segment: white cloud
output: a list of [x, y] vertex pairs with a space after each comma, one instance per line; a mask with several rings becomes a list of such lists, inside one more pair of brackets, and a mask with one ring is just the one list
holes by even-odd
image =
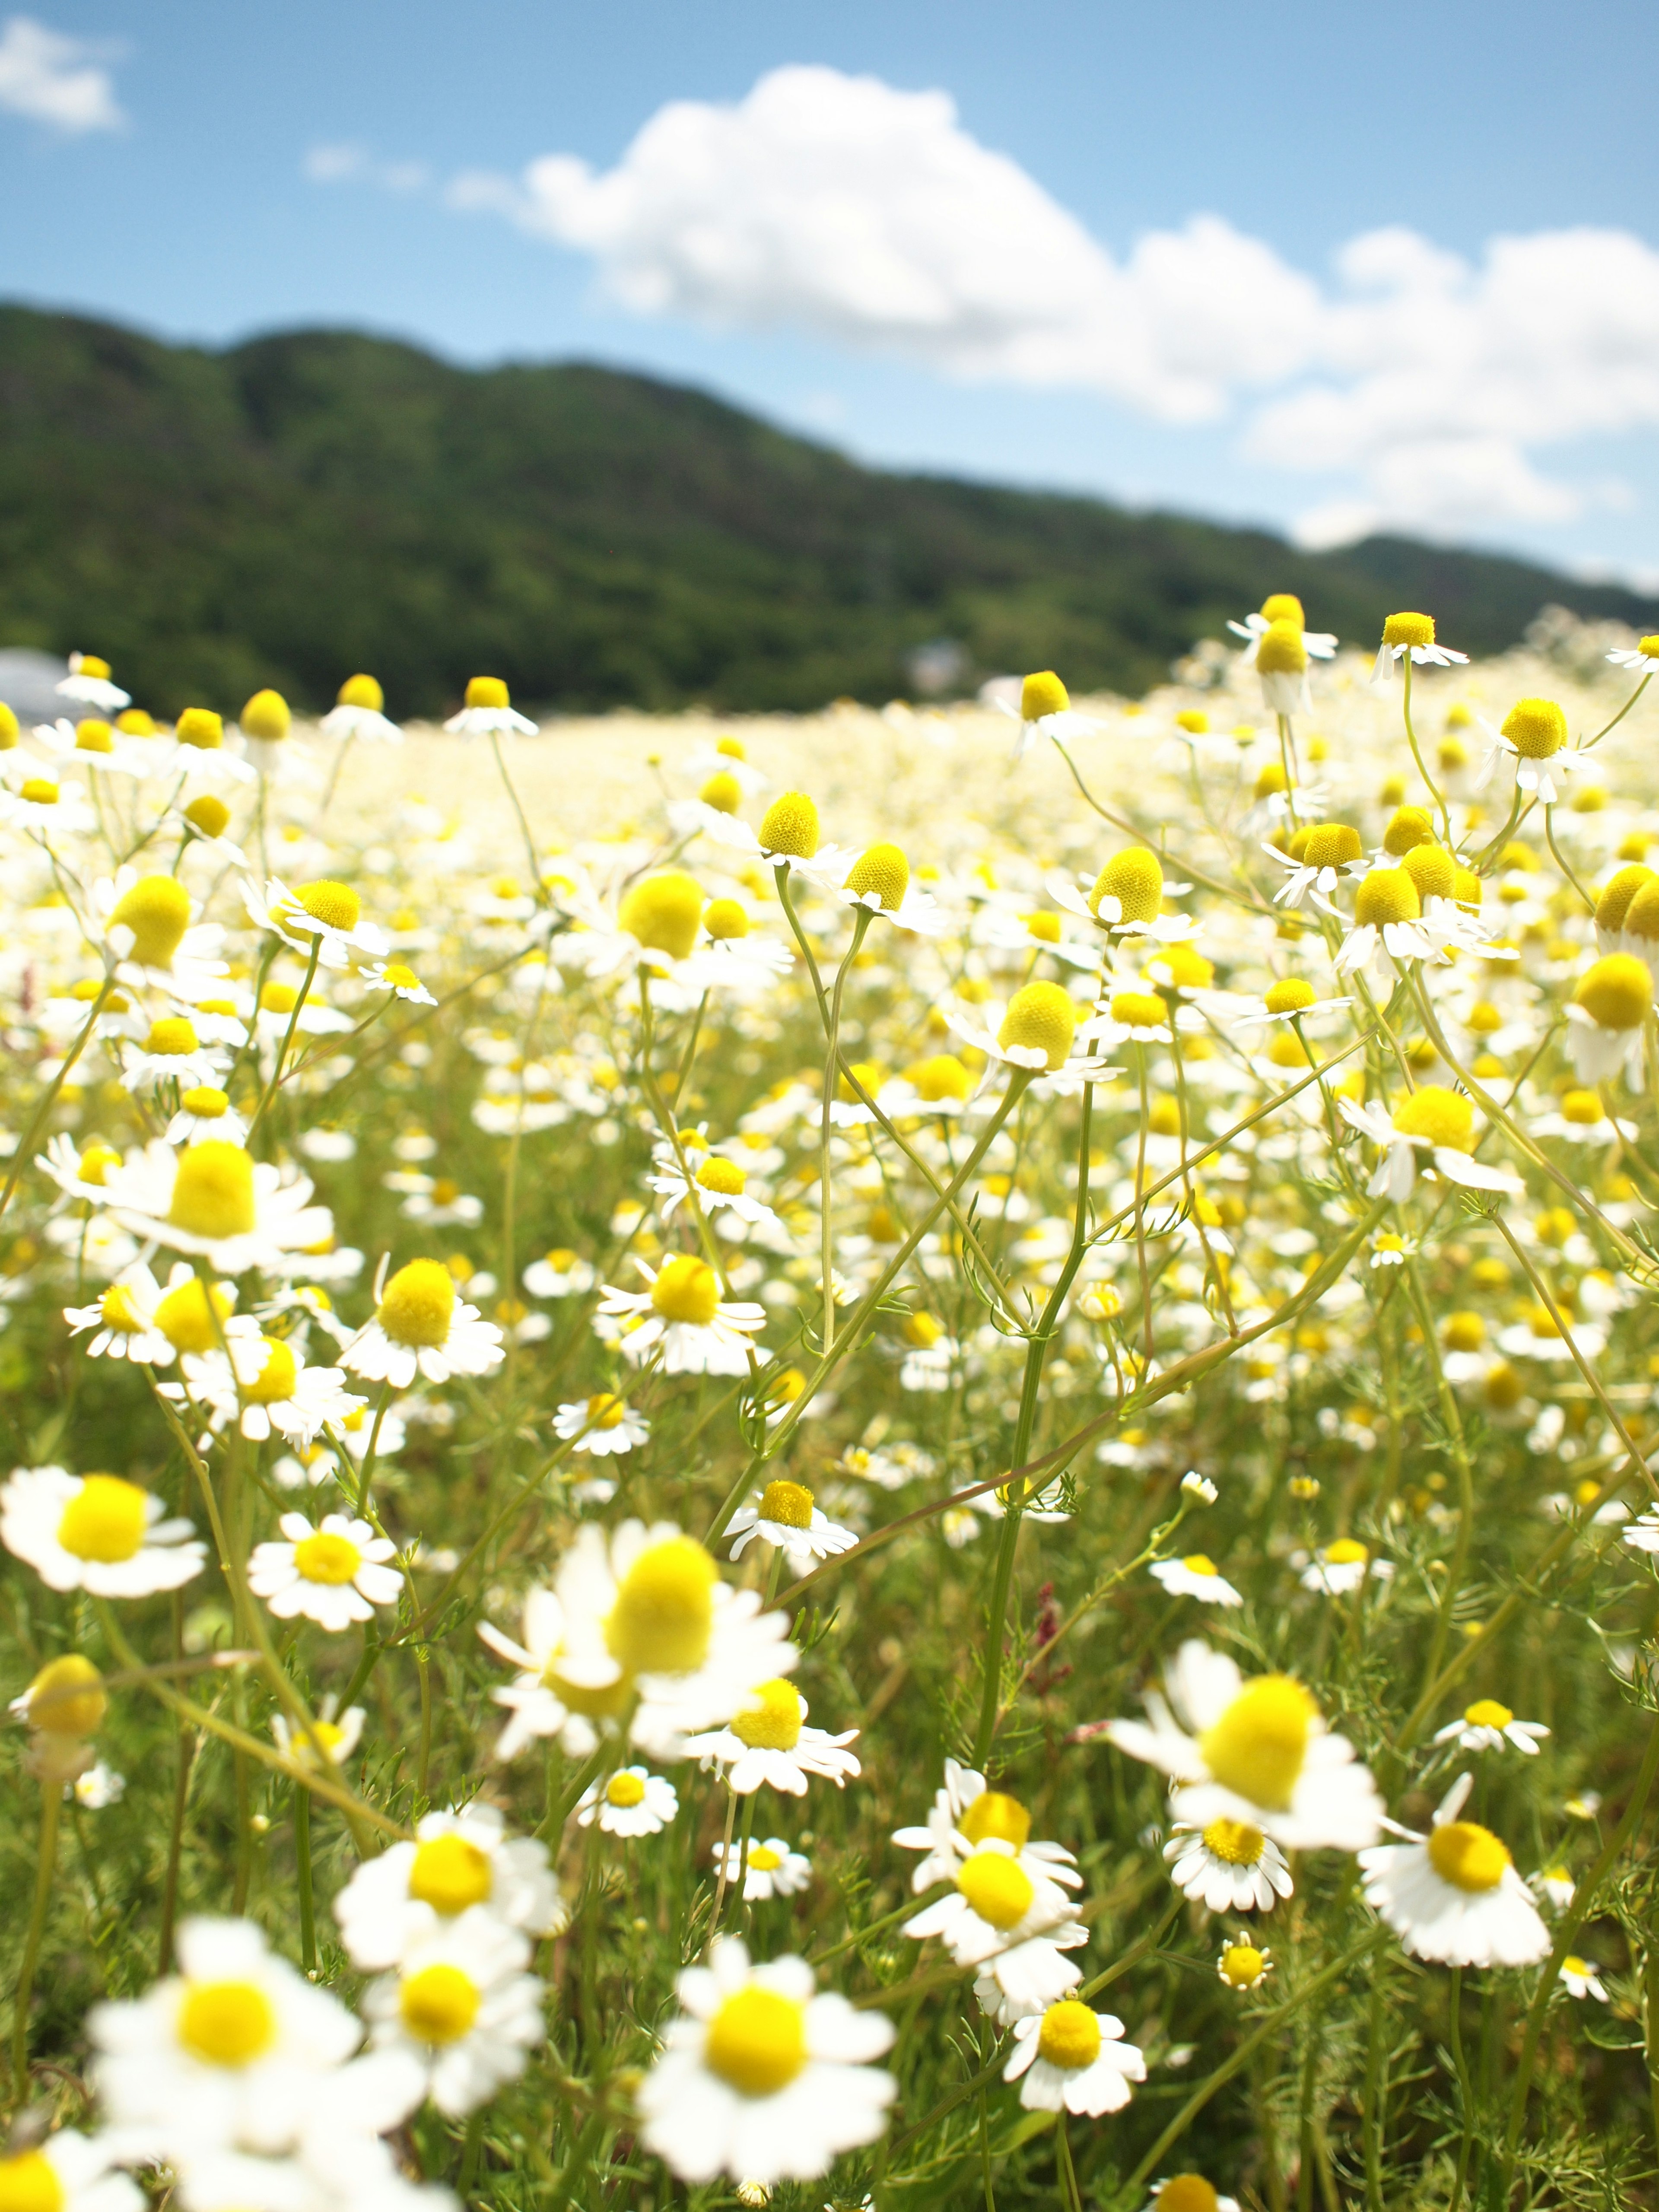
[[0, 35], [0, 106], [70, 134], [121, 128], [126, 119], [115, 98], [112, 75], [102, 64], [109, 53], [106, 47], [54, 31], [27, 15], [10, 16]]
[[1375, 230], [1348, 243], [1323, 284], [1212, 213], [1142, 236], [1116, 256], [1014, 161], [969, 136], [944, 92], [911, 93], [822, 67], [784, 67], [766, 76], [735, 106], [678, 100], [659, 110], [610, 170], [557, 152], [532, 161], [518, 179], [474, 173], [453, 180], [448, 204], [505, 216], [531, 234], [592, 256], [608, 295], [636, 314], [684, 318], [718, 328], [801, 331], [844, 347], [885, 353], [963, 380], [1092, 391], [1172, 424], [1239, 417], [1242, 457], [1275, 470], [1334, 478], [1332, 492], [1299, 526], [1309, 543], [1330, 544], [1384, 526], [1448, 534], [1488, 526], [1555, 523], [1611, 501], [1620, 488], [1554, 478], [1538, 465], [1540, 451], [1567, 441], [1659, 426], [1659, 252], [1628, 232], [1581, 228], [1495, 238], [1472, 263], [1402, 228]]
[[362, 181], [396, 193], [421, 191], [431, 183], [431, 171], [426, 163], [412, 161], [388, 162], [377, 160], [363, 147], [352, 142], [315, 144], [307, 151], [301, 167], [307, 180], [325, 185]]

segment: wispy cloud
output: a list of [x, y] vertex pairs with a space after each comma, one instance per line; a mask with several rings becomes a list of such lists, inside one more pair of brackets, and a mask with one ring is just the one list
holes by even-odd
[[27, 15], [10, 16], [0, 34], [0, 107], [70, 135], [120, 129], [127, 120], [116, 99], [112, 75], [106, 64], [112, 57], [112, 47], [57, 32]]
[[412, 193], [424, 190], [433, 182], [429, 166], [418, 161], [388, 161], [377, 159], [365, 147], [351, 143], [316, 144], [307, 150], [302, 163], [302, 173], [308, 180], [319, 184], [363, 183], [395, 193]]

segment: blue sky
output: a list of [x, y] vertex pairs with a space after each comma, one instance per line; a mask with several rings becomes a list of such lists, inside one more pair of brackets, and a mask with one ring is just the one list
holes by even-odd
[[1524, 550], [1557, 563], [1659, 575], [1659, 179], [1651, 112], [1659, 15], [1650, 5], [1436, 7], [970, 4], [623, 0], [605, 9], [510, 0], [286, 0], [279, 9], [199, 0], [46, 0], [0, 33], [1, 292], [216, 343], [293, 323], [350, 323], [407, 336], [465, 361], [583, 356], [695, 380], [876, 460], [1080, 488], [1290, 527], [1318, 544], [1381, 526]]

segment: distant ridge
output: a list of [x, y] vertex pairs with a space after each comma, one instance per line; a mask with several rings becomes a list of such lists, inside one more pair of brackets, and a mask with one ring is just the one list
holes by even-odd
[[942, 635], [965, 647], [965, 676], [1052, 665], [1077, 689], [1146, 690], [1191, 645], [1276, 589], [1299, 592], [1311, 625], [1367, 642], [1393, 607], [1434, 611], [1445, 640], [1477, 654], [1508, 647], [1547, 601], [1651, 629], [1656, 605], [1618, 586], [1583, 585], [1521, 562], [1382, 537], [1335, 554], [1302, 553], [1271, 534], [1120, 509], [1102, 501], [869, 470], [695, 391], [581, 363], [461, 370], [409, 346], [343, 331], [284, 332], [218, 352], [169, 345], [91, 319], [0, 307], [0, 646], [100, 651], [146, 704], [169, 713], [192, 701], [231, 708], [267, 682], [317, 708], [359, 667], [380, 675], [393, 713], [430, 715], [453, 708], [469, 673], [498, 673], [525, 702], [574, 711], [617, 705], [811, 709], [841, 694], [879, 702], [905, 690], [906, 653]]

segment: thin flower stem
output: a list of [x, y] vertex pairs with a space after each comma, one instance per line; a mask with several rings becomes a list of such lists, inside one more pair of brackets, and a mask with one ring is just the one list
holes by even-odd
[[309, 1974], [316, 1966], [315, 1922], [311, 1840], [311, 1792], [296, 1785], [294, 1793], [295, 1842], [297, 1873], [301, 1967]]
[[11, 2045], [11, 2082], [15, 2107], [20, 2109], [27, 2102], [29, 2015], [34, 1980], [48, 1910], [56, 1860], [57, 1843], [64, 1784], [60, 1775], [49, 1770], [41, 1776], [41, 1813], [37, 1846], [35, 1880], [31, 1912], [14, 1998]]
[[546, 896], [532, 832], [525, 811], [506, 764], [498, 732], [493, 730], [489, 734], [501, 781], [512, 805], [521, 834], [529, 871], [531, 895], [538, 907], [546, 905]]
[[1453, 840], [1449, 805], [1443, 793], [1428, 770], [1419, 745], [1412, 719], [1412, 649], [1408, 647], [1402, 657], [1402, 710], [1405, 730], [1413, 757], [1424, 782], [1432, 797], [1441, 818], [1443, 842], [1449, 849], [1452, 847]]
[[115, 982], [113, 969], [108, 970], [87, 1018], [17, 1145], [11, 1170], [0, 1196], [0, 1214], [3, 1214], [15, 1191], [52, 1110], [70, 1073], [89, 1040]]
[[280, 1086], [285, 1061], [320, 959], [323, 939], [320, 932], [314, 933], [306, 973], [290, 1014], [288, 1025], [274, 1060], [270, 1078], [249, 1122], [246, 1141], [251, 1150], [252, 1137]]

